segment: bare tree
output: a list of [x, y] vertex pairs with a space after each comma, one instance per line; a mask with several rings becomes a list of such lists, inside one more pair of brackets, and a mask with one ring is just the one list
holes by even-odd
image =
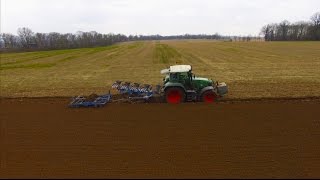
[[35, 36], [35, 41], [37, 44], [38, 48], [43, 48], [41, 49], [46, 48], [48, 47], [47, 40], [47, 35], [43, 33], [36, 33]]
[[15, 48], [19, 47], [19, 44], [18, 39], [15, 35], [8, 33], [3, 33], [2, 35], [2, 39], [4, 44], [4, 48]]
[[27, 28], [23, 27], [25, 28], [19, 28], [18, 30], [18, 34], [20, 38], [20, 41], [23, 47], [25, 48], [29, 48], [31, 45], [31, 44], [35, 43], [34, 40], [34, 34], [31, 29]]
[[311, 22], [312, 21], [314, 26], [320, 26], [320, 12], [315, 13], [311, 18]]
[[282, 22], [281, 22], [278, 27], [279, 28], [277, 32], [278, 32], [277, 37], [278, 37], [277, 40], [279, 40], [283, 41], [288, 40], [288, 34], [290, 22], [286, 20]]
[[314, 40], [320, 40], [320, 12], [318, 12], [314, 14], [311, 18], [312, 24], [313, 22], [312, 32]]

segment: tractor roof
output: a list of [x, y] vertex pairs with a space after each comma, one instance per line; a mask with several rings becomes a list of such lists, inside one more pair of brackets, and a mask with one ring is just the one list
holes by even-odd
[[184, 72], [189, 72], [191, 69], [192, 71], [192, 69], [191, 65], [177, 65], [173, 66], [169, 66], [171, 67], [168, 69], [163, 69], [161, 72], [161, 74], [175, 73]]

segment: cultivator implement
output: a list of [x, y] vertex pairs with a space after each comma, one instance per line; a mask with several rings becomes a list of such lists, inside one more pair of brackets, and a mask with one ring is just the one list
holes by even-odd
[[117, 81], [113, 83], [112, 88], [118, 90], [119, 93], [129, 95], [129, 99], [133, 100], [137, 100], [141, 99], [148, 100], [156, 94], [160, 94], [160, 90], [161, 86], [160, 85], [156, 85], [154, 89], [153, 88], [151, 85], [147, 84], [140, 85], [139, 83], [135, 83], [119, 81]]
[[[117, 81], [111, 85], [113, 89], [117, 89], [120, 94], [125, 95], [129, 95], [125, 98], [119, 99], [117, 99], [121, 101], [124, 100], [143, 100], [147, 101], [156, 94], [160, 94], [160, 90], [161, 86], [159, 85], [155, 86], [155, 89], [153, 90], [151, 85], [147, 84], [141, 85], [138, 83], [133, 83], [127, 82]], [[101, 107], [111, 101], [112, 97], [112, 96], [109, 90], [109, 94], [105, 94], [105, 95], [88, 98], [81, 96], [74, 97], [69, 105], [69, 107], [75, 108], [84, 107]]]
[[75, 108], [84, 107], [101, 107], [105, 105], [106, 104], [111, 101], [112, 97], [112, 96], [109, 91], [109, 94], [105, 94], [105, 95], [98, 96], [91, 100], [82, 96], [78, 96], [73, 98], [71, 104], [70, 102], [69, 107]]

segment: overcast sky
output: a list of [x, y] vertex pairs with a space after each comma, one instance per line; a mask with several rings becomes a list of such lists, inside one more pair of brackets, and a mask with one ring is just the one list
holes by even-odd
[[309, 20], [310, 16], [316, 12], [320, 11], [320, 0], [1, 0], [1, 32], [11, 33], [16, 34], [18, 27], [29, 27], [35, 32], [47, 32], [74, 33], [77, 31], [95, 31], [103, 33], [144, 34], [178, 35], [187, 33], [194, 34], [206, 33], [209, 34], [219, 33], [225, 35], [258, 35], [262, 26], [269, 23], [275, 22], [279, 22], [285, 19], [290, 21]]

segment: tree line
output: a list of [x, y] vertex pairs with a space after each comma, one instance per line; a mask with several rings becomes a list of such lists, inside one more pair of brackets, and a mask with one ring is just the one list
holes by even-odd
[[0, 34], [0, 46], [2, 50], [11, 50], [15, 51], [20, 50], [43, 50], [60, 49], [83, 48], [103, 46], [106, 46], [121, 42], [131, 41], [154, 40], [171, 40], [194, 39], [208, 39], [212, 40], [235, 41], [249, 41], [252, 39], [258, 39], [258, 37], [246, 36], [241, 37], [237, 36], [224, 36], [217, 34], [210, 35], [204, 34], [194, 35], [190, 34], [180, 35], [165, 36], [157, 35], [131, 35], [127, 36], [122, 34], [102, 34], [94, 31], [88, 32], [83, 32], [79, 31], [75, 34], [69, 33], [63, 34], [55, 32], [49, 33], [34, 33], [30, 28], [22, 27], [24, 28], [19, 28], [16, 35], [9, 33], [4, 33]]
[[104, 46], [111, 45], [115, 43], [120, 42], [128, 41], [128, 37], [124, 35], [120, 34], [101, 34], [94, 31], [88, 32], [78, 32], [74, 34], [70, 33], [63, 34], [55, 32], [49, 33], [35, 33], [30, 29], [25, 27], [23, 28], [19, 28], [17, 32], [18, 35], [14, 35], [9, 33], [1, 33], [2, 44], [2, 48], [13, 49], [59, 49], [80, 48], [87, 47]]
[[277, 23], [269, 24], [263, 27], [261, 31], [265, 39], [265, 41], [319, 41], [320, 39], [320, 12], [318, 12], [313, 15], [310, 19], [310, 21], [302, 21], [291, 23], [289, 21], [285, 20], [279, 23]]

